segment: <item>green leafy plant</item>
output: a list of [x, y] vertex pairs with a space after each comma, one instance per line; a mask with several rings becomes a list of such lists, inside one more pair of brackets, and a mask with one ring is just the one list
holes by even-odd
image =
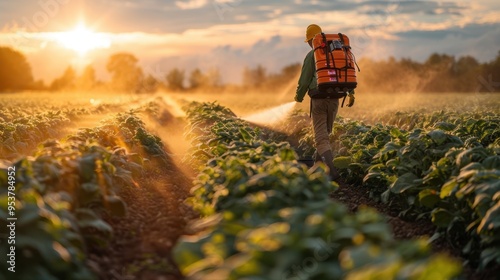
[[[369, 263], [391, 268], [384, 274], [389, 278], [405, 277], [411, 274], [407, 271], [412, 268], [420, 268], [411, 277], [431, 278], [425, 274], [439, 273], [445, 279], [458, 274], [461, 268], [447, 257], [439, 256], [431, 259], [426, 245], [417, 241], [399, 243], [393, 240], [385, 220], [372, 210], [362, 210], [355, 214], [349, 214], [344, 207], [329, 200], [328, 194], [336, 188], [336, 184], [330, 182], [322, 166], [312, 172], [297, 162], [296, 155], [287, 144], [259, 140], [261, 131], [250, 129], [248, 125], [214, 104], [191, 104], [188, 112], [190, 122], [195, 156], [199, 164], [207, 163], [198, 177], [192, 190], [192, 197], [186, 201], [205, 217], [192, 224], [190, 229], [198, 235], [183, 237], [174, 250], [174, 256], [183, 273], [192, 279], [286, 279], [297, 277], [308, 279], [342, 279], [346, 277], [356, 278], [367, 273], [373, 266], [366, 268]], [[436, 259], [450, 267], [449, 271], [441, 271], [430, 262]], [[314, 260], [315, 269], [306, 269], [304, 264]], [[200, 160], [200, 153], [205, 156]]]

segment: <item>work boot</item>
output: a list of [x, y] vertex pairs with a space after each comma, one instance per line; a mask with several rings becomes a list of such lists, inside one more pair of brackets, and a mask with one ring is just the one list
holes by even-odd
[[334, 166], [333, 161], [333, 155], [332, 151], [327, 151], [321, 155], [322, 161], [328, 166], [329, 170], [330, 179], [333, 181], [340, 179], [340, 176], [337, 170]]

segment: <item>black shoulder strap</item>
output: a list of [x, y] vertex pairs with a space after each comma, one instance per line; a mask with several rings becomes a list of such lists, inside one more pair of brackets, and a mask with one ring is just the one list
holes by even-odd
[[322, 32], [321, 34], [323, 39], [323, 42], [325, 46], [325, 50], [324, 48], [326, 59], [327, 67], [330, 67], [330, 63], [329, 54], [330, 53], [329, 46], [327, 42], [325, 33]]
[[348, 95], [345, 95], [342, 102], [341, 107], [343, 108], [345, 100], [347, 96]]
[[[345, 77], [345, 82], [347, 82], [347, 69], [349, 64], [348, 63], [348, 55], [347, 51], [349, 46], [345, 46], [344, 35], [342, 33], [338, 33], [339, 38], [342, 44], [342, 50], [344, 51], [345, 61]], [[345, 101], [345, 98], [344, 99]]]
[[345, 45], [344, 37], [342, 33], [338, 33], [340, 40], [343, 46]]

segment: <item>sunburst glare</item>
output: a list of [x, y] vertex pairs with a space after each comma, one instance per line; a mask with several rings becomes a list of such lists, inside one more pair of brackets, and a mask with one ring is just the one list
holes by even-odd
[[56, 35], [56, 39], [60, 44], [66, 48], [73, 50], [79, 54], [84, 55], [90, 51], [95, 49], [104, 48], [109, 48], [111, 45], [111, 41], [108, 35], [102, 33], [98, 33], [93, 31], [89, 29], [82, 23], [76, 27], [72, 30], [66, 32], [62, 32]]

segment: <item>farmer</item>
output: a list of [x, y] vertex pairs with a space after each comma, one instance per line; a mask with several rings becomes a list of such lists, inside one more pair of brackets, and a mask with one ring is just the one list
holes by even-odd
[[[334, 121], [338, 111], [339, 103], [339, 99], [334, 98], [328, 99], [311, 98], [311, 113], [313, 125], [315, 145], [316, 151], [314, 155], [315, 162], [321, 161], [327, 165], [329, 169], [330, 180], [337, 180], [341, 177], [333, 164], [333, 153], [330, 146], [329, 137], [332, 131]], [[307, 54], [304, 60], [294, 100], [301, 103], [307, 91], [309, 96], [314, 95], [314, 91], [318, 91], [317, 85], [315, 64], [314, 55], [314, 50], [310, 50]], [[305, 41], [312, 47], [312, 42], [315, 35], [321, 33], [322, 29], [317, 24], [310, 24], [306, 30], [306, 37]], [[349, 103], [352, 105], [354, 101], [353, 96]]]

